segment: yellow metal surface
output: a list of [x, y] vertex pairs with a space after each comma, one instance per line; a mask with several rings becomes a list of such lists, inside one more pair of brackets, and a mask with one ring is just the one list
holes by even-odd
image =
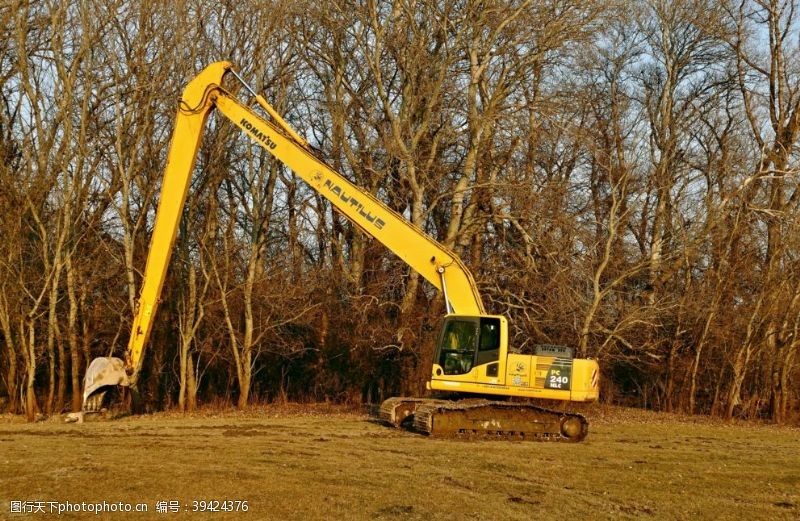
[[[435, 391], [508, 396], [582, 402], [596, 401], [599, 397], [599, 364], [593, 359], [573, 359], [560, 361], [565, 366], [569, 366], [569, 372], [559, 366], [554, 357], [526, 355], [510, 353], [505, 356], [501, 355], [498, 361], [500, 365], [497, 377], [487, 375], [488, 363], [473, 367], [468, 373], [461, 375], [445, 375], [442, 367], [438, 364], [434, 363], [428, 388]], [[501, 347], [501, 353], [507, 353], [507, 346], [505, 338]], [[560, 385], [563, 389], [547, 388]]]
[[229, 62], [217, 62], [204, 69], [185, 89], [180, 101], [169, 151], [145, 270], [126, 356], [126, 363], [131, 373], [131, 384], [135, 385], [141, 367], [143, 350], [149, 339], [174, 243], [206, 119], [213, 106], [209, 98], [210, 90], [222, 81], [223, 74], [231, 67]]
[[480, 295], [469, 270], [457, 256], [368, 192], [353, 184], [322, 161], [278, 126], [264, 119], [220, 88], [216, 93], [216, 107], [251, 138], [292, 170], [328, 200], [344, 215], [368, 234], [383, 244], [438, 289], [442, 291], [441, 280], [436, 268], [443, 267], [449, 300], [454, 310], [462, 314], [483, 314], [484, 310]]

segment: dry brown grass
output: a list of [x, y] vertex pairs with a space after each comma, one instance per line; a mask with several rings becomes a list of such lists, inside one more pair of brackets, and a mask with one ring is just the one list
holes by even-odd
[[587, 410], [592, 432], [584, 443], [578, 445], [438, 440], [382, 427], [360, 412], [329, 406], [262, 406], [241, 413], [213, 409], [186, 416], [174, 413], [132, 417], [106, 423], [62, 424], [54, 421], [28, 425], [7, 417], [0, 419], [0, 518], [9, 517], [9, 500], [147, 502], [150, 514], [72, 515], [61, 518], [149, 519], [153, 518], [230, 519], [244, 516], [224, 513], [154, 514], [158, 500], [177, 500], [191, 510], [193, 500], [247, 500], [250, 519], [680, 519], [796, 519], [800, 517], [800, 437], [797, 429], [760, 425], [733, 425], [702, 419], [602, 407]]

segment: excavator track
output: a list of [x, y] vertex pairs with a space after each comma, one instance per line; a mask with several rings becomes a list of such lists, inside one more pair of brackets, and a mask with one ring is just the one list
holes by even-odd
[[395, 427], [412, 427], [417, 432], [435, 437], [500, 439], [528, 441], [569, 442], [581, 442], [588, 434], [588, 422], [582, 414], [551, 410], [530, 404], [503, 401], [473, 400], [452, 401], [439, 399], [407, 397], [394, 397], [386, 400], [381, 404], [379, 416], [383, 422]]
[[555, 411], [530, 404], [482, 400], [436, 403], [424, 403], [417, 406], [414, 415], [414, 430], [436, 437], [463, 438], [504, 439], [523, 441], [580, 442], [588, 435], [588, 422], [582, 414]]
[[411, 426], [415, 412], [419, 406], [429, 404], [445, 404], [450, 402], [443, 400], [409, 397], [392, 397], [383, 401], [380, 407], [379, 416], [381, 421], [394, 427], [399, 428], [405, 425]]

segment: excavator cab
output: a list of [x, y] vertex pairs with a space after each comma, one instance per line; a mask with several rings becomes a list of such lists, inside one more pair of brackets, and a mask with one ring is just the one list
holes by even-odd
[[492, 315], [471, 316], [448, 314], [443, 321], [438, 341], [430, 380], [427, 386], [430, 390], [448, 393], [458, 393], [550, 399], [576, 402], [595, 401], [598, 397], [599, 366], [595, 360], [574, 358], [572, 348], [557, 346], [535, 346], [534, 352], [525, 354], [511, 351], [508, 344], [508, 322], [504, 317]]
[[498, 362], [500, 354], [500, 344], [502, 323], [499, 317], [486, 316], [480, 317], [450, 315], [444, 319], [439, 339], [436, 360], [444, 375], [462, 375], [470, 373], [472, 368]]

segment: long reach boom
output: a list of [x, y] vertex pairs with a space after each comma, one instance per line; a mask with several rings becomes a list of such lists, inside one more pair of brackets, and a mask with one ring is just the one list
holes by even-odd
[[444, 291], [452, 311], [462, 314], [484, 314], [485, 310], [471, 273], [457, 256], [368, 192], [353, 184], [318, 157], [304, 139], [294, 132], [269, 104], [259, 95], [255, 99], [274, 119], [275, 123], [267, 121], [221, 86], [223, 75], [232, 70], [230, 62], [218, 62], [209, 66], [185, 88], [177, 114], [174, 133], [168, 157], [150, 250], [128, 350], [133, 384], [141, 368], [143, 350], [148, 341], [165, 277], [207, 117], [214, 108], [243, 130], [249, 137], [286, 165], [333, 204], [338, 210], [365, 232], [382, 243], [438, 289]]

